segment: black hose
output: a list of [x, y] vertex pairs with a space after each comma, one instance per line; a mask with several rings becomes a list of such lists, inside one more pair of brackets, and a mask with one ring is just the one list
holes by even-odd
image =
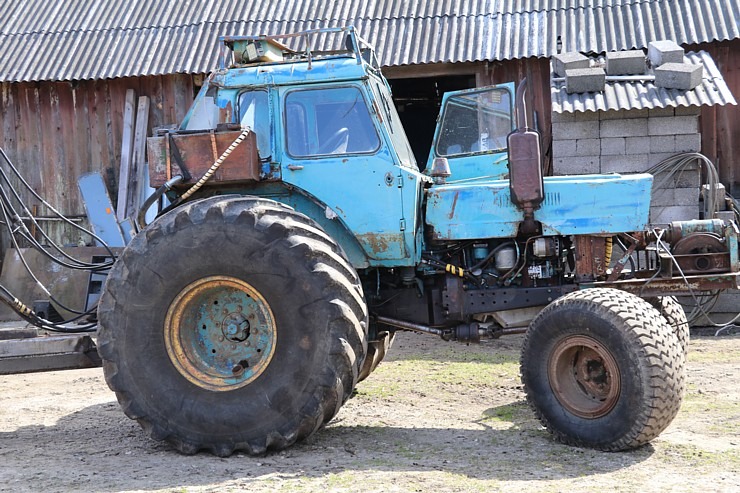
[[151, 195], [146, 199], [137, 216], [137, 223], [139, 230], [143, 230], [148, 225], [146, 222], [146, 214], [150, 207], [156, 202], [168, 191], [172, 189], [172, 187], [183, 181], [183, 176], [177, 175], [166, 182], [161, 186]]

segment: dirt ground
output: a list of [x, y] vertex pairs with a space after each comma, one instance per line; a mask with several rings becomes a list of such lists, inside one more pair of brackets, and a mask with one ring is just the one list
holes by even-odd
[[156, 491], [179, 492], [204, 491], [341, 491], [394, 492], [461, 491], [740, 491], [740, 335], [695, 337], [691, 343], [687, 394], [681, 411], [671, 426], [651, 444], [629, 453], [604, 453], [561, 445], [553, 441], [527, 408], [518, 375], [518, 351], [523, 338], [514, 336], [478, 346], [454, 345], [416, 334], [400, 334], [389, 357], [369, 379], [359, 385], [357, 392], [325, 430], [286, 451], [255, 458], [240, 454], [224, 459], [209, 455], [181, 456], [164, 444], [148, 439], [137, 424], [124, 416], [98, 369], [0, 377], [0, 491]]

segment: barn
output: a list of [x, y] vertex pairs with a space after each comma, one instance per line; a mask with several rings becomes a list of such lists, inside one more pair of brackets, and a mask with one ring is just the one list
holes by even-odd
[[[596, 56], [612, 50], [645, 49], [651, 41], [670, 39], [712, 61], [730, 92], [740, 95], [740, 4], [735, 0], [362, 0], [312, 2], [303, 0], [237, 2], [233, 0], [164, 0], [157, 2], [130, 0], [49, 2], [42, 0], [20, 0], [0, 4], [0, 146], [17, 166], [33, 190], [73, 221], [86, 222], [84, 209], [76, 184], [78, 177], [93, 170], [101, 173], [115, 204], [119, 182], [127, 91], [149, 97], [148, 129], [181, 121], [207, 73], [217, 65], [217, 37], [224, 35], [266, 34], [351, 25], [375, 48], [418, 161], [425, 162], [443, 92], [528, 78], [538, 128], [542, 135], [548, 171], [553, 161], [552, 121], [562, 109], [562, 100], [553, 108], [550, 57], [570, 50]], [[740, 109], [733, 102], [699, 98], [692, 102], [700, 127], [700, 148], [718, 167], [722, 183], [730, 192], [740, 192]], [[38, 218], [49, 237], [67, 244], [80, 244], [79, 232], [49, 217], [49, 211], [30, 194], [24, 194], [30, 213]]]

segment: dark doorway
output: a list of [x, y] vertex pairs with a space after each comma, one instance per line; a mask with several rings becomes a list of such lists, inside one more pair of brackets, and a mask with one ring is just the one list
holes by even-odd
[[471, 88], [475, 88], [475, 75], [463, 75], [401, 79], [389, 80], [392, 90], [394, 100], [402, 123], [404, 127], [419, 168], [423, 170], [426, 165], [433, 137], [442, 98], [444, 92]]

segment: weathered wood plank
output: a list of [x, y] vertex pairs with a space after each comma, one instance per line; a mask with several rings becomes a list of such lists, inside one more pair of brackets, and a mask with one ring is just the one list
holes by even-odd
[[138, 102], [134, 138], [133, 154], [129, 178], [130, 181], [126, 205], [126, 217], [133, 218], [137, 215], [140, 204], [140, 198], [146, 185], [144, 177], [146, 174], [146, 141], [148, 130], [150, 99], [146, 96], [140, 96]]
[[135, 117], [134, 110], [136, 95], [133, 89], [126, 90], [126, 94], [123, 125], [123, 130], [121, 142], [121, 162], [119, 174], [119, 181], [117, 207], [116, 214], [119, 222], [123, 220], [127, 217], [127, 207], [131, 175], [134, 143], [134, 131]]

